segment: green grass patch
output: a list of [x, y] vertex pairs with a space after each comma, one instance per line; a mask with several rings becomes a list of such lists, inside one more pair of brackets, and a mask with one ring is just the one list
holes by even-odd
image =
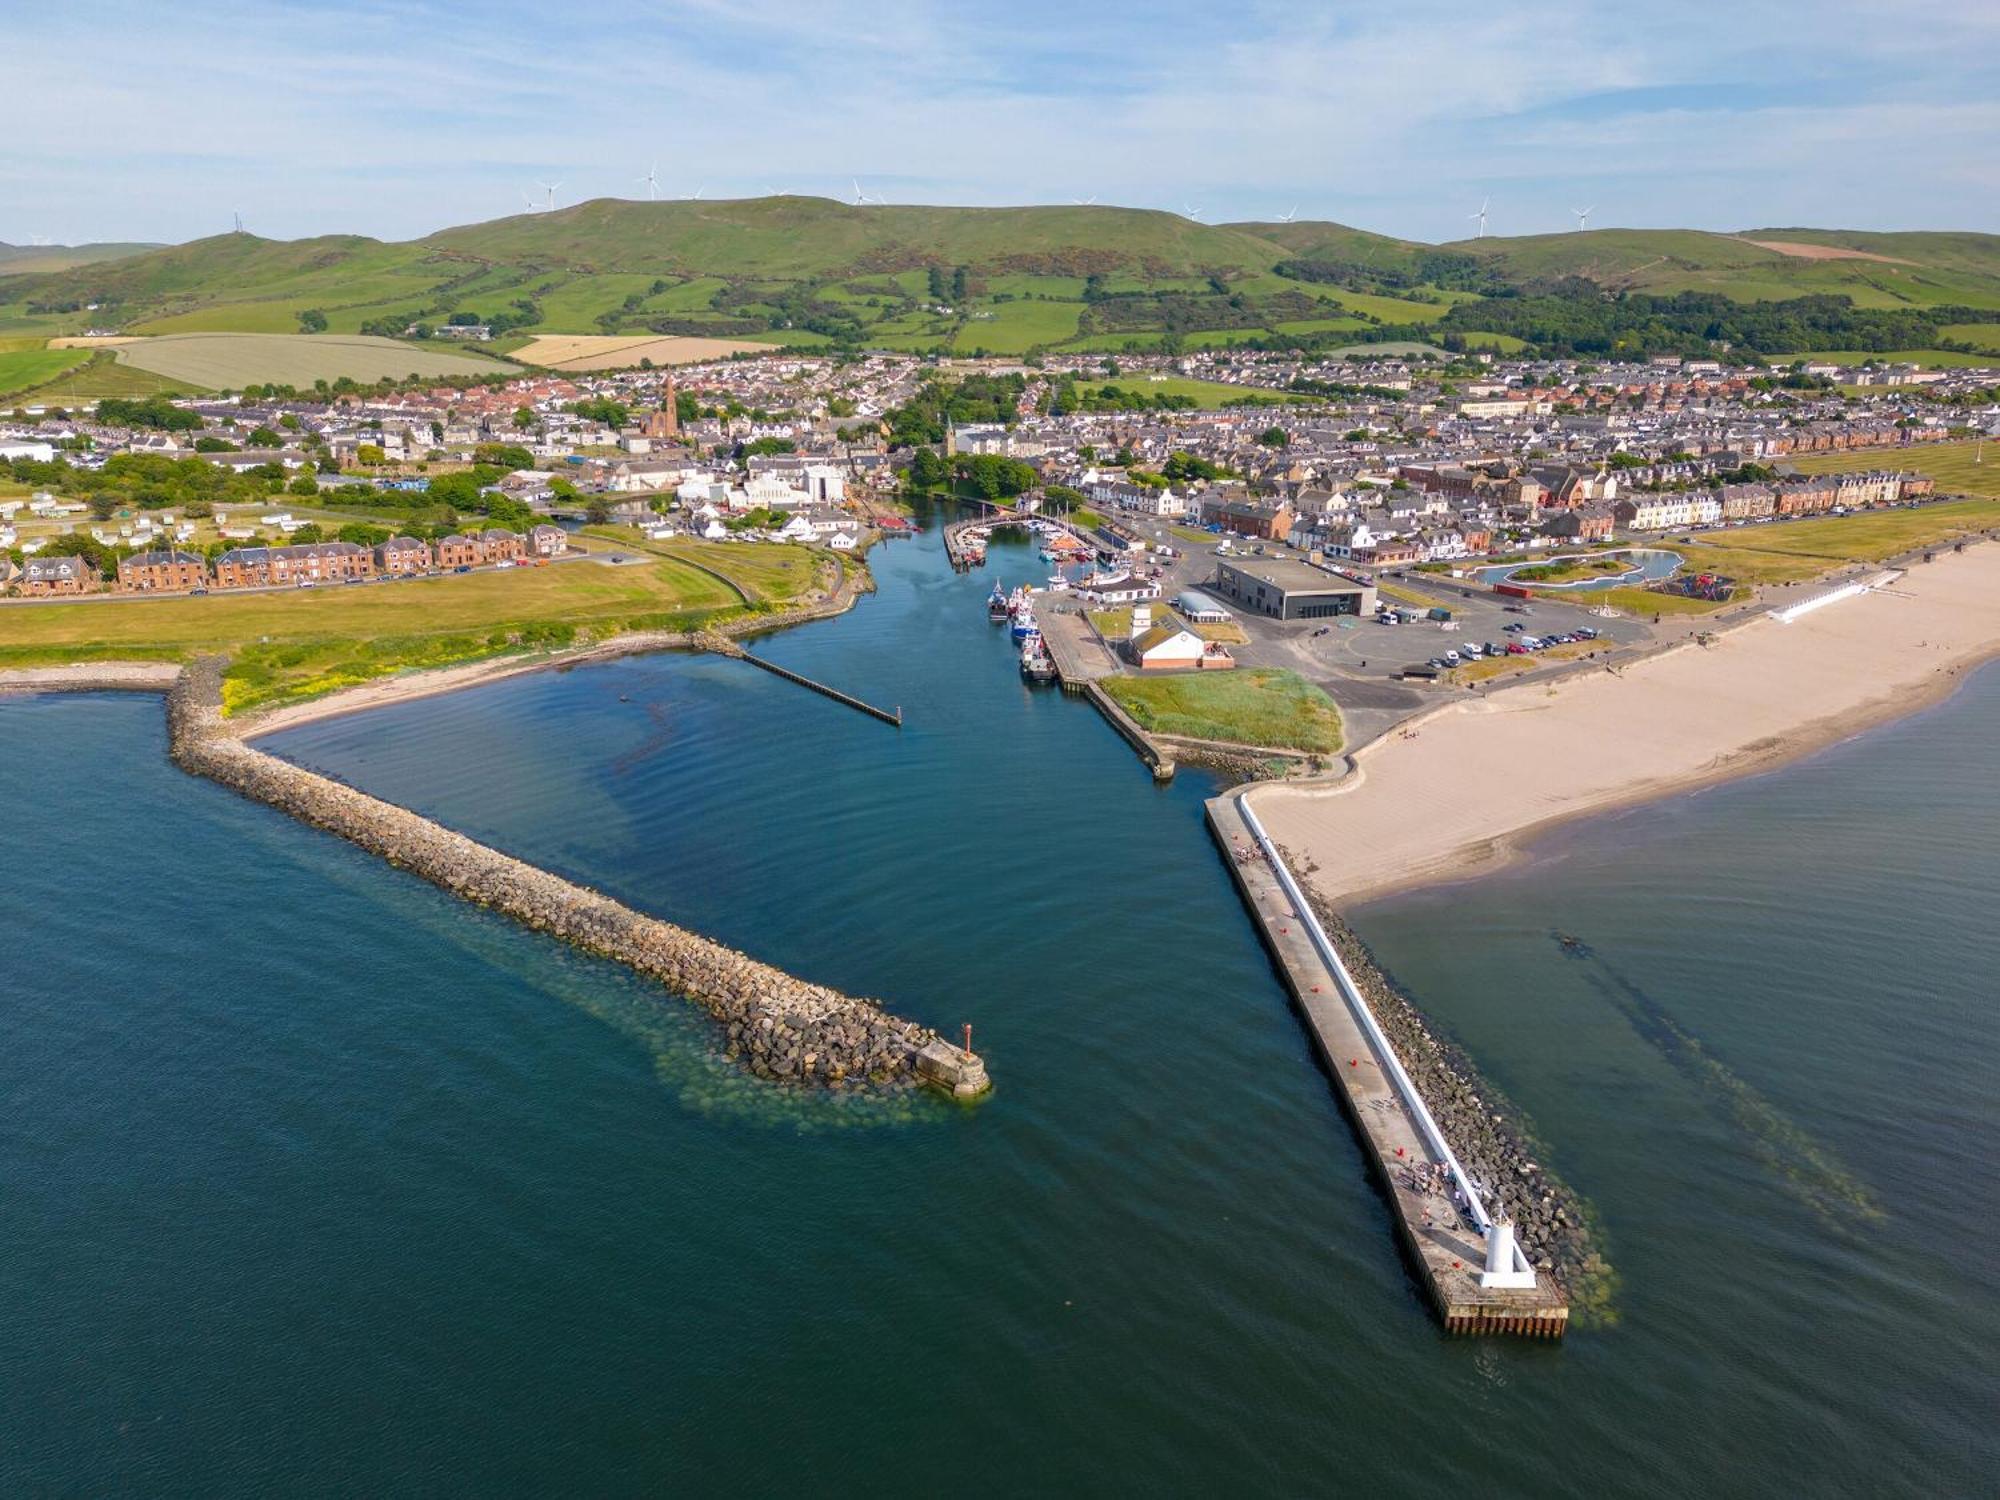
[[13, 396], [14, 403], [65, 407], [87, 405], [105, 397], [140, 398], [155, 395], [176, 395], [196, 393], [197, 387], [121, 363], [111, 347], [85, 351], [86, 360], [41, 385]]
[[1104, 689], [1144, 728], [1162, 734], [1323, 753], [1339, 750], [1343, 728], [1337, 708], [1324, 692], [1292, 671], [1240, 668], [1156, 677], [1112, 677], [1101, 682]]
[[756, 546], [685, 545], [644, 565], [606, 566], [583, 561], [402, 582], [125, 602], [98, 599], [10, 610], [0, 666], [114, 659], [182, 660], [218, 651], [236, 658], [224, 688], [230, 712], [309, 697], [389, 673], [575, 644], [635, 630], [681, 630], [745, 614], [737, 588], [689, 564], [712, 565], [752, 590], [762, 609], [787, 603], [786, 585], [812, 576], [812, 555], [792, 547], [797, 559], [769, 557]]
[[93, 351], [82, 348], [52, 349], [44, 347], [41, 340], [7, 340], [18, 347], [0, 347], [0, 396], [9, 396], [44, 385], [70, 370], [89, 362]]

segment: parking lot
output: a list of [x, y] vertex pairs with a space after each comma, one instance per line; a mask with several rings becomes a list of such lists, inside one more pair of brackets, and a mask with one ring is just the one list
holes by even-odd
[[[1434, 575], [1395, 570], [1377, 576], [1379, 598], [1411, 622], [1390, 626], [1369, 618], [1281, 621], [1231, 607], [1232, 616], [1251, 639], [1230, 651], [1244, 665], [1289, 668], [1324, 688], [1349, 720], [1349, 744], [1362, 743], [1449, 693], [1463, 691], [1448, 674], [1437, 681], [1405, 681], [1403, 672], [1473, 643], [1500, 647], [1522, 635], [1544, 637], [1589, 629], [1600, 637], [1569, 650], [1604, 652], [1649, 642], [1655, 634], [1646, 623], [1626, 616], [1594, 616], [1586, 601], [1514, 600]], [[1163, 570], [1163, 598], [1169, 601], [1183, 589], [1201, 589], [1213, 579], [1217, 542], [1230, 540], [1229, 557], [1256, 556], [1257, 543], [1216, 537], [1198, 543], [1170, 532], [1164, 522], [1119, 518], [1144, 537], [1175, 548], [1182, 554]], [[1286, 547], [1261, 543], [1272, 556], [1298, 557]], [[1450, 611], [1449, 622], [1425, 618], [1431, 607]]]

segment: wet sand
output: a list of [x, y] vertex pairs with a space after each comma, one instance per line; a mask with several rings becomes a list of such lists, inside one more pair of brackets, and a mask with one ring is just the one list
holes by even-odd
[[1454, 703], [1355, 752], [1350, 773], [1330, 782], [1271, 784], [1246, 793], [1275, 840], [1299, 856], [1322, 895], [1337, 902], [1475, 873], [1510, 859], [1531, 836], [1566, 820], [1766, 770], [1943, 698], [1980, 662], [2000, 652], [2000, 546], [1988, 544], [1889, 576], [1887, 585], [1782, 623], [1768, 616], [1618, 669], [1522, 685]]

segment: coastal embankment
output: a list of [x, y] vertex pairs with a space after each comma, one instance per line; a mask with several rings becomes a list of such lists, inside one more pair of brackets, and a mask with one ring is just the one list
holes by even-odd
[[725, 1027], [728, 1054], [758, 1076], [790, 1083], [893, 1088], [926, 1081], [960, 1097], [982, 1093], [989, 1086], [981, 1059], [915, 1023], [890, 1015], [875, 1003], [807, 983], [733, 950], [487, 847], [418, 815], [258, 750], [236, 735], [221, 713], [221, 659], [206, 659], [185, 669], [168, 694], [169, 753], [179, 766], [338, 836], [461, 897], [588, 952], [621, 962], [703, 1006]]
[[550, 651], [512, 652], [449, 666], [397, 673], [345, 687], [333, 692], [231, 717], [240, 736], [251, 738], [308, 723], [396, 703], [446, 694], [517, 676], [662, 651], [700, 649], [703, 634], [737, 641], [846, 613], [861, 596], [875, 591], [873, 576], [858, 559], [835, 559], [841, 575], [833, 589], [784, 608], [746, 614], [705, 627], [703, 631], [638, 631], [621, 633], [590, 644]]
[[1878, 723], [1935, 702], [1954, 689], [1970, 668], [2000, 652], [2000, 546], [1981, 544], [1878, 577], [1875, 587], [1786, 621], [1767, 615], [1625, 666], [1510, 688], [1451, 703], [1354, 752], [1344, 775], [1332, 780], [1274, 783], [1246, 793], [1276, 840], [1312, 864], [1316, 894], [1346, 907], [1359, 897], [1472, 873], [1508, 859], [1531, 836], [1567, 820], [1774, 768]]

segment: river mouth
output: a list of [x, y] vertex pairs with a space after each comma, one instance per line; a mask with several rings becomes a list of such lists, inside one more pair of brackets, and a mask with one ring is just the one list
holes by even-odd
[[[1563, 554], [1516, 563], [1485, 567], [1475, 570], [1474, 577], [1486, 585], [1518, 582], [1542, 591], [1583, 593], [1653, 583], [1672, 577], [1686, 564], [1682, 554], [1658, 548], [1631, 547], [1592, 552]], [[1610, 558], [1632, 558], [1630, 565], [1615, 573], [1607, 573], [1602, 576], [1553, 582], [1518, 577], [1525, 571], [1556, 567], [1566, 564], [1583, 564]]]

